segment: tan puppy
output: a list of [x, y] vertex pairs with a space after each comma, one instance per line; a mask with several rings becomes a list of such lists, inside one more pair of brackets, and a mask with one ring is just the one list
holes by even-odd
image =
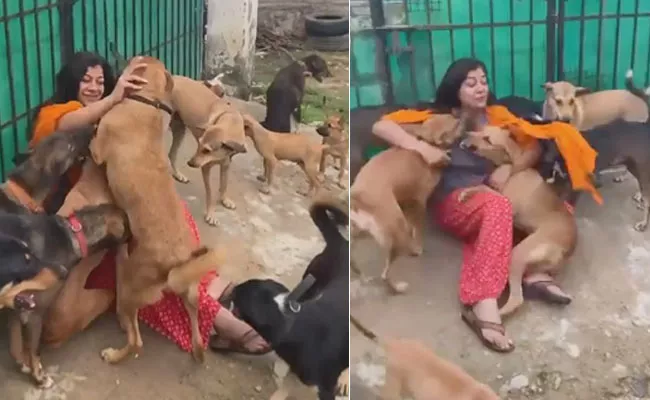
[[543, 107], [543, 119], [556, 120], [570, 123], [582, 132], [618, 120], [643, 123], [647, 121], [649, 116], [648, 107], [648, 94], [634, 86], [631, 69], [626, 76], [626, 84], [627, 90], [609, 90], [590, 93], [588, 89], [581, 87], [577, 87], [567, 81], [549, 82], [544, 84], [546, 95]]
[[439, 357], [425, 345], [416, 340], [399, 338], [381, 338], [361, 324], [352, 314], [349, 320], [364, 336], [383, 347], [386, 357], [386, 366], [385, 383], [382, 389], [381, 400], [401, 400], [404, 394], [415, 400], [500, 400], [490, 387], [478, 381], [458, 366]]
[[326, 166], [327, 157], [328, 155], [335, 159], [338, 159], [338, 186], [344, 189], [346, 186], [344, 180], [345, 173], [347, 169], [349, 148], [348, 138], [344, 131], [343, 120], [342, 116], [329, 116], [326, 120], [324, 124], [315, 130], [323, 137], [323, 144], [329, 145], [329, 148], [325, 149], [321, 158], [319, 171], [324, 177]]
[[228, 174], [232, 157], [237, 154], [246, 152], [243, 120], [239, 112], [226, 101], [218, 97], [213, 90], [204, 83], [182, 76], [173, 76], [173, 82], [174, 86], [171, 95], [171, 103], [175, 111], [171, 124], [173, 139], [169, 152], [169, 159], [172, 167], [174, 179], [182, 183], [186, 183], [190, 180], [178, 170], [176, 164], [178, 151], [185, 135], [186, 129], [190, 131], [198, 144], [197, 151], [188, 162], [189, 167], [201, 169], [205, 191], [205, 221], [210, 225], [217, 225], [217, 219], [216, 198], [214, 201], [210, 178], [212, 167], [220, 165], [219, 200], [223, 206], [229, 209], [235, 209], [236, 205], [227, 195], [228, 181]]
[[308, 191], [298, 193], [308, 196], [313, 196], [320, 187], [321, 183], [318, 176], [318, 170], [324, 149], [329, 149], [329, 145], [319, 144], [306, 135], [299, 134], [293, 135], [268, 131], [251, 115], [243, 114], [245, 130], [246, 135], [251, 138], [257, 151], [264, 158], [264, 175], [257, 178], [264, 183], [260, 189], [261, 193], [269, 194], [273, 181], [273, 174], [279, 160], [285, 160], [297, 163], [305, 173], [309, 183]]
[[[574, 250], [577, 242], [577, 226], [574, 218], [557, 194], [535, 169], [530, 168], [515, 173], [505, 183], [502, 194], [512, 202], [515, 226], [529, 235], [513, 249], [509, 279], [509, 297], [506, 303], [500, 310], [501, 315], [508, 315], [522, 305], [524, 301], [522, 287], [523, 277], [529, 273], [543, 273], [553, 276], [559, 273]], [[462, 145], [484, 157], [490, 159], [498, 165], [511, 162], [522, 151], [507, 132], [495, 127], [488, 127], [483, 132], [474, 134], [463, 140]], [[465, 201], [474, 193], [483, 189], [471, 187], [460, 194], [461, 201]]]
[[[351, 235], [357, 237], [364, 233], [369, 233], [379, 244], [387, 254], [382, 278], [394, 293], [404, 293], [409, 285], [405, 282], [392, 282], [388, 275], [391, 265], [398, 256], [407, 254], [418, 255], [422, 253], [422, 240], [426, 215], [426, 202], [441, 178], [440, 168], [448, 162], [448, 158], [441, 150], [441, 160], [434, 166], [429, 166], [418, 152], [397, 148], [391, 148], [375, 156], [361, 168], [350, 190], [350, 205]], [[431, 139], [439, 143], [448, 136], [458, 137], [465, 123], [450, 114], [433, 116], [426, 126], [433, 132], [437, 132], [437, 137]]]
[[[139, 308], [160, 300], [164, 289], [178, 294], [182, 298], [190, 319], [194, 358], [203, 361], [204, 351], [198, 323], [198, 283], [203, 275], [221, 265], [221, 257], [217, 252], [206, 248], [197, 249], [193, 243], [180, 198], [175, 189], [173, 180], [167, 170], [167, 162], [163, 149], [163, 135], [169, 125], [171, 115], [144, 102], [127, 99], [114, 107], [102, 118], [97, 131], [97, 135], [90, 146], [93, 159], [100, 165], [105, 165], [108, 184], [116, 204], [126, 212], [129, 218], [133, 239], [133, 250], [127, 255], [123, 253], [117, 267], [117, 311], [120, 322], [127, 334], [128, 342], [122, 349], [106, 348], [101, 353], [103, 360], [115, 364], [132, 353], [139, 353], [143, 345], [137, 317]], [[161, 61], [151, 57], [136, 57], [131, 63], [145, 62], [147, 66], [142, 75], [149, 83], [138, 93], [138, 97], [165, 104], [170, 101], [173, 84], [173, 79]]]

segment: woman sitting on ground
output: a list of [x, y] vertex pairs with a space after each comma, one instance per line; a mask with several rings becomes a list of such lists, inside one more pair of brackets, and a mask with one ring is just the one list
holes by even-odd
[[[507, 336], [500, 317], [497, 300], [504, 290], [507, 281], [513, 243], [513, 211], [509, 200], [499, 193], [512, 172], [513, 165], [496, 166], [488, 160], [460, 147], [460, 137], [451, 148], [451, 161], [444, 171], [442, 179], [433, 196], [433, 211], [436, 219], [443, 228], [463, 241], [463, 260], [460, 279], [460, 300], [464, 307], [462, 314], [463, 319], [490, 349], [500, 352], [511, 352], [515, 346]], [[493, 99], [488, 87], [486, 67], [480, 60], [466, 58], [455, 61], [447, 70], [438, 88], [432, 110], [437, 113], [463, 112], [470, 116], [471, 130], [478, 131], [489, 122], [488, 112]], [[388, 115], [373, 126], [373, 133], [393, 145], [418, 151], [426, 160], [438, 158], [441, 150], [416, 139], [405, 131], [397, 122], [401, 122], [398, 112], [393, 115]], [[565, 304], [570, 298], [554, 281], [552, 277], [542, 273], [536, 273], [525, 276], [524, 285], [529, 291], [533, 290], [541, 293], [541, 297], [547, 301]], [[523, 148], [522, 158], [515, 161], [520, 169], [531, 167], [537, 163], [540, 155], [540, 145], [535, 139]], [[476, 186], [483, 188], [465, 202], [459, 201], [459, 194], [465, 189]]]
[[[113, 107], [129, 95], [140, 90], [146, 81], [133, 73], [147, 65], [131, 66], [116, 80], [112, 69], [105, 59], [93, 53], [81, 52], [75, 54], [57, 75], [55, 92], [52, 98], [40, 108], [35, 121], [33, 134], [29, 146], [33, 147], [46, 137], [56, 131], [71, 131], [80, 127], [95, 124]], [[81, 261], [79, 265], [72, 269], [61, 291], [51, 308], [44, 326], [44, 341], [55, 346], [59, 345], [84, 328], [114, 305], [116, 285], [115, 251], [110, 251], [98, 264], [91, 258]], [[235, 351], [250, 354], [261, 354], [269, 351], [268, 344], [249, 326], [236, 318], [216, 301], [227, 284], [211, 273], [200, 282], [199, 315], [201, 331], [205, 343], [213, 328], [216, 334], [210, 341], [210, 346], [216, 351]], [[161, 301], [140, 310], [139, 318], [153, 329], [171, 339], [187, 352], [191, 351], [190, 327], [184, 306], [178, 296], [166, 293]], [[81, 177], [81, 166], [77, 165], [71, 169], [63, 183], [57, 188], [59, 195], [49, 196], [49, 204], [54, 213], [58, 210], [65, 196]], [[185, 203], [187, 222], [190, 226], [198, 247], [200, 233]]]

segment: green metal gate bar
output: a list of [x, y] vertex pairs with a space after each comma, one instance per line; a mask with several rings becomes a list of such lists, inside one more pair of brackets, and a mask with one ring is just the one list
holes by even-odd
[[432, 101], [437, 83], [452, 60], [471, 55], [484, 61], [489, 69], [491, 85], [497, 96], [517, 95], [537, 99], [544, 97], [541, 85], [547, 80], [565, 79], [597, 90], [622, 87], [626, 70], [632, 66], [639, 84], [649, 82], [650, 2], [643, 4], [639, 0], [432, 0], [367, 0], [372, 24], [354, 31], [351, 49], [351, 108], [388, 104], [409, 104]]
[[161, 59], [173, 73], [198, 78], [203, 69], [205, 0], [0, 0], [0, 73], [4, 84], [0, 86], [0, 177], [3, 181], [8, 171], [14, 167], [13, 159], [16, 154], [25, 150], [34, 110], [53, 93], [54, 77], [64, 61], [77, 50], [95, 51], [113, 62], [108, 43], [114, 43], [119, 53], [127, 57], [137, 54], [147, 54]]

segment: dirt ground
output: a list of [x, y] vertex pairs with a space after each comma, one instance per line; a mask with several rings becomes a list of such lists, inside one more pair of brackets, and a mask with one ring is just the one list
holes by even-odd
[[[281, 365], [274, 354], [258, 357], [216, 355], [208, 351], [204, 365], [195, 364], [190, 355], [182, 352], [172, 343], [143, 326], [144, 351], [140, 358], [128, 360], [115, 367], [102, 362], [99, 355], [101, 349], [123, 343], [125, 337], [119, 328], [114, 315], [107, 315], [96, 322], [90, 328], [59, 349], [43, 351], [43, 360], [56, 382], [53, 388], [45, 391], [36, 389], [27, 377], [18, 372], [6, 351], [0, 354], [0, 380], [2, 388], [1, 400], [112, 400], [154, 398], [162, 400], [200, 399], [240, 400], [267, 399], [275, 389], [274, 368], [282, 375]], [[323, 249], [324, 242], [308, 215], [308, 200], [296, 192], [307, 185], [304, 175], [296, 165], [284, 163], [277, 169], [277, 177], [270, 196], [258, 192], [259, 182], [254, 178], [262, 172], [262, 160], [249, 142], [248, 152], [234, 157], [230, 180], [230, 195], [238, 207], [233, 211], [220, 207], [218, 227], [211, 227], [203, 222], [204, 193], [199, 172], [183, 165], [182, 170], [192, 181], [188, 184], [177, 184], [177, 188], [189, 205], [199, 225], [203, 243], [227, 247], [229, 256], [227, 268], [243, 278], [256, 277], [272, 277], [292, 286], [297, 283], [308, 262]], [[315, 81], [310, 83], [310, 90], [326, 94], [348, 90], [346, 77], [344, 88], [330, 81], [320, 86]], [[195, 142], [188, 136], [181, 149], [179, 162], [184, 163], [195, 150]], [[260, 119], [264, 116], [265, 108], [258, 104], [239, 104]], [[336, 171], [329, 168], [326, 190], [340, 191], [334, 183]], [[0, 347], [8, 349], [6, 330], [0, 332]], [[312, 127], [303, 126], [301, 131], [320, 140]], [[0, 324], [6, 326], [6, 313], [0, 313]], [[219, 174], [215, 172], [213, 176], [216, 184]], [[306, 394], [299, 399], [311, 398]]]
[[[579, 246], [559, 282], [575, 297], [573, 303], [565, 308], [555, 308], [536, 302], [529, 302], [505, 323], [506, 329], [517, 346], [513, 354], [503, 355], [488, 351], [461, 320], [457, 294], [461, 249], [457, 241], [431, 226], [422, 258], [403, 258], [393, 270], [396, 278], [410, 282], [409, 293], [399, 296], [389, 296], [378, 278], [382, 265], [372, 242], [364, 241], [352, 255], [364, 272], [362, 280], [354, 274], [351, 284], [352, 313], [366, 325], [381, 335], [409, 337], [420, 339], [440, 355], [460, 365], [476, 378], [487, 383], [505, 399], [593, 400], [600, 399], [650, 399], [648, 385], [650, 377], [650, 246], [647, 233], [637, 233], [632, 224], [642, 216], [631, 199], [636, 189], [632, 179], [620, 184], [607, 183], [603, 191], [606, 203], [600, 207], [586, 195], [578, 205]], [[375, 399], [378, 388], [384, 381], [382, 351], [355, 330], [351, 329], [352, 398], [356, 400]]]

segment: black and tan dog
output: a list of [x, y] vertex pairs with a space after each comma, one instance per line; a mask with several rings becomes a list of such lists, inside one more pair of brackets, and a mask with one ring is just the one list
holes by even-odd
[[317, 54], [308, 55], [300, 60], [296, 60], [289, 54], [294, 61], [279, 71], [268, 88], [266, 94], [266, 100], [267, 110], [266, 117], [262, 124], [265, 128], [271, 131], [285, 133], [291, 132], [291, 116], [293, 115], [297, 123], [301, 123], [301, 106], [304, 94], [306, 77], [311, 76], [319, 82], [322, 82], [323, 78], [332, 76], [325, 60]]
[[89, 155], [88, 147], [94, 133], [94, 128], [90, 127], [73, 132], [57, 132], [42, 140], [32, 151], [14, 170], [9, 173], [6, 181], [0, 187], [0, 211], [22, 214], [26, 213], [43, 212], [43, 202], [52, 188], [70, 168]]
[[[126, 214], [116, 206], [108, 204], [102, 205], [85, 207], [67, 217], [41, 214], [35, 215], [17, 215], [7, 214], [0, 216], [0, 233], [2, 237], [12, 238], [21, 244], [9, 253], [3, 252], [0, 258], [3, 262], [0, 267], [1, 274], [3, 281], [15, 279], [3, 286], [9, 290], [20, 274], [11, 277], [9, 273], [14, 271], [37, 270], [56, 267], [59, 276], [53, 276], [48, 289], [36, 291], [24, 291], [16, 296], [16, 301], [21, 298], [29, 298], [24, 302], [33, 304], [34, 308], [12, 311], [10, 318], [10, 353], [23, 372], [32, 376], [41, 387], [48, 387], [52, 385], [52, 380], [44, 371], [40, 360], [39, 349], [44, 316], [63, 283], [63, 279], [58, 279], [85, 257], [125, 242], [131, 236]], [[14, 261], [9, 265], [3, 261], [9, 257]]]

